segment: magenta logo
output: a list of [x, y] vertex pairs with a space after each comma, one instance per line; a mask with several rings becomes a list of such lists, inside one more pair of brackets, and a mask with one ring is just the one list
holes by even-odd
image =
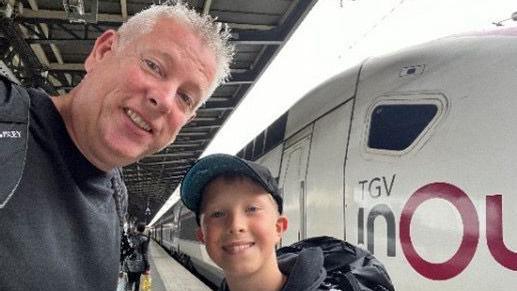
[[[467, 267], [473, 258], [479, 241], [479, 220], [475, 207], [466, 193], [456, 186], [446, 183], [432, 183], [419, 188], [407, 201], [402, 211], [399, 226], [401, 247], [406, 258], [412, 267], [421, 275], [432, 280], [446, 280], [455, 277]], [[457, 209], [460, 214], [463, 226], [462, 241], [457, 251], [446, 261], [442, 263], [431, 263], [420, 256], [415, 250], [410, 233], [411, 220], [417, 208], [426, 201], [435, 198], [440, 198], [448, 201]], [[517, 252], [510, 251], [505, 245], [503, 239], [502, 212], [502, 195], [496, 194], [486, 197], [486, 234], [488, 247], [494, 259], [503, 266], [517, 272]]]

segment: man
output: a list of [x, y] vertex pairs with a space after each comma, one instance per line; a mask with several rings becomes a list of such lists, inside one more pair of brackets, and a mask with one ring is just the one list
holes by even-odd
[[154, 6], [134, 16], [117, 31], [108, 30], [99, 37], [85, 63], [86, 75], [79, 85], [64, 96], [51, 97], [37, 90], [27, 90], [4, 80], [0, 81], [0, 132], [11, 133], [0, 138], [0, 219], [0, 290], [115, 290], [119, 265], [120, 232], [114, 195], [114, 182], [120, 179], [116, 168], [130, 164], [169, 145], [183, 126], [195, 116], [195, 111], [227, 76], [233, 49], [228, 43], [229, 33], [214, 23], [212, 18], [200, 16], [180, 3], [173, 6]]

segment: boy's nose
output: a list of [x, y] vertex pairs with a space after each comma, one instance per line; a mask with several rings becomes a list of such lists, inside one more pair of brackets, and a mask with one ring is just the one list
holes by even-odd
[[238, 214], [230, 214], [228, 218], [228, 229], [230, 233], [237, 233], [244, 232], [246, 228], [245, 226], [245, 222], [242, 216]]

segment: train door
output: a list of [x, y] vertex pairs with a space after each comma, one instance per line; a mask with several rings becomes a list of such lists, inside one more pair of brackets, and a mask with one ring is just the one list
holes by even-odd
[[281, 241], [284, 246], [300, 240], [306, 238], [307, 234], [306, 229], [306, 177], [309, 153], [311, 140], [312, 126], [309, 126], [297, 134], [286, 141], [283, 153], [283, 160], [281, 168], [280, 183], [279, 183], [283, 190], [284, 196], [284, 213], [289, 219], [289, 226]]
[[[319, 117], [314, 123], [314, 128], [312, 134], [306, 184], [306, 197], [305, 201], [307, 222], [306, 233], [309, 237], [325, 235], [343, 239], [345, 234], [344, 215], [346, 210], [343, 206], [344, 202], [343, 184], [345, 159], [353, 104], [352, 99], [349, 100]], [[344, 91], [336, 91], [340, 94]]]

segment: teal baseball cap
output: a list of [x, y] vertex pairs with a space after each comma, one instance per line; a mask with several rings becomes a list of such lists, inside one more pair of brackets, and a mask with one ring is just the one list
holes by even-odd
[[200, 159], [192, 166], [184, 177], [181, 184], [180, 191], [181, 200], [186, 207], [195, 213], [198, 218], [204, 188], [211, 181], [221, 175], [228, 174], [236, 174], [248, 177], [256, 182], [272, 195], [277, 204], [280, 215], [283, 210], [283, 200], [276, 180], [271, 173], [266, 167], [254, 162], [237, 157], [237, 156], [225, 154], [212, 154]]

